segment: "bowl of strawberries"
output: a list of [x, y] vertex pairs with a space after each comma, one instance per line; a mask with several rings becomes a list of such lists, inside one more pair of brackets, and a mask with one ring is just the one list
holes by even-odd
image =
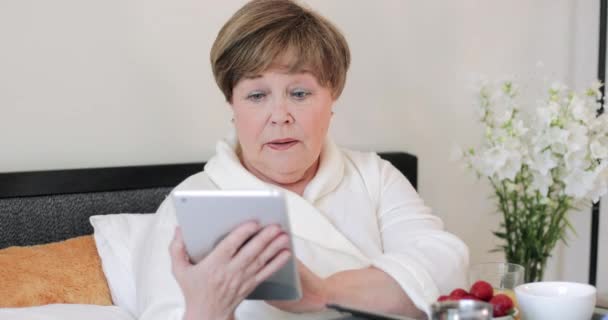
[[489, 303], [493, 308], [492, 313], [493, 319], [508, 320], [515, 319], [518, 313], [513, 300], [510, 296], [504, 293], [496, 292], [491, 284], [483, 280], [479, 280], [474, 282], [468, 291], [462, 288], [457, 288], [451, 291], [449, 295], [442, 295], [437, 300], [438, 302], [449, 301], [474, 300]]

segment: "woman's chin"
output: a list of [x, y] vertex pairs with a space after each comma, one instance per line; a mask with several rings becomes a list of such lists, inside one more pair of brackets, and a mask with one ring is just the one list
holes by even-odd
[[282, 185], [291, 185], [297, 183], [302, 180], [304, 175], [304, 171], [289, 171], [277, 171], [267, 174], [267, 178], [271, 179], [274, 183]]

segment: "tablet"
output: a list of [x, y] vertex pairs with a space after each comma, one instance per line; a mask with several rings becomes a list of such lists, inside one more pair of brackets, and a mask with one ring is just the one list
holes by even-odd
[[381, 313], [374, 312], [367, 310], [359, 309], [345, 306], [337, 304], [327, 304], [326, 307], [337, 311], [342, 313], [346, 313], [351, 316], [347, 318], [340, 318], [345, 320], [349, 319], [357, 319], [361, 320], [365, 319], [374, 320], [414, 320], [414, 319], [406, 317], [394, 315], [390, 315]]
[[[248, 221], [257, 221], [263, 226], [277, 223], [287, 234], [291, 235], [285, 199], [280, 191], [272, 190], [209, 190], [183, 191], [175, 190], [171, 195], [175, 209], [178, 223], [181, 228], [186, 250], [193, 263], [199, 262], [229, 233], [240, 225]], [[284, 266], [256, 288], [247, 298], [251, 300], [296, 300], [301, 298], [302, 292], [293, 253], [290, 259]], [[293, 252], [293, 245], [290, 235], [290, 247]]]

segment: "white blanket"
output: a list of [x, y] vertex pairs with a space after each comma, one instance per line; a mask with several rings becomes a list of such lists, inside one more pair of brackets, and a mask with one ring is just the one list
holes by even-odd
[[[423, 203], [410, 184], [397, 169], [374, 154], [341, 150], [328, 140], [323, 148], [319, 171], [301, 196], [285, 190], [293, 235], [296, 256], [313, 271], [323, 277], [345, 270], [373, 265], [392, 276], [420, 309], [428, 311], [428, 305], [441, 294], [464, 284], [468, 261], [468, 249], [459, 239], [442, 230], [442, 223]], [[183, 314], [184, 302], [178, 286], [171, 274], [168, 247], [176, 224], [175, 211], [167, 199], [158, 210], [155, 224], [138, 259], [135, 259], [137, 302], [139, 319], [180, 319]], [[244, 169], [234, 151], [237, 141], [228, 139], [218, 143], [216, 156], [209, 161], [204, 172], [192, 176], [176, 188], [182, 190], [205, 189], [263, 189], [276, 187], [263, 182]], [[300, 315], [283, 312], [260, 301], [245, 301], [237, 309], [237, 319], [331, 319], [338, 315], [332, 312]]]

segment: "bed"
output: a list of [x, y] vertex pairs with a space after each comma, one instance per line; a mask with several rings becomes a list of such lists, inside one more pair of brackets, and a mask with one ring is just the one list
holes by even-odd
[[[205, 163], [177, 164], [83, 169], [25, 172], [0, 173], [0, 249], [12, 246], [27, 246], [54, 242], [93, 233], [93, 229], [89, 221], [89, 216], [119, 213], [153, 213], [173, 188], [188, 176], [203, 170]], [[116, 307], [106, 307], [90, 305], [50, 305], [20, 309], [0, 309], [0, 319], [80, 319], [84, 314], [89, 319], [125, 319], [131, 319], [130, 315]], [[381, 152], [380, 156], [389, 161], [405, 175], [415, 188], [417, 186], [417, 158], [413, 155], [402, 152]]]

